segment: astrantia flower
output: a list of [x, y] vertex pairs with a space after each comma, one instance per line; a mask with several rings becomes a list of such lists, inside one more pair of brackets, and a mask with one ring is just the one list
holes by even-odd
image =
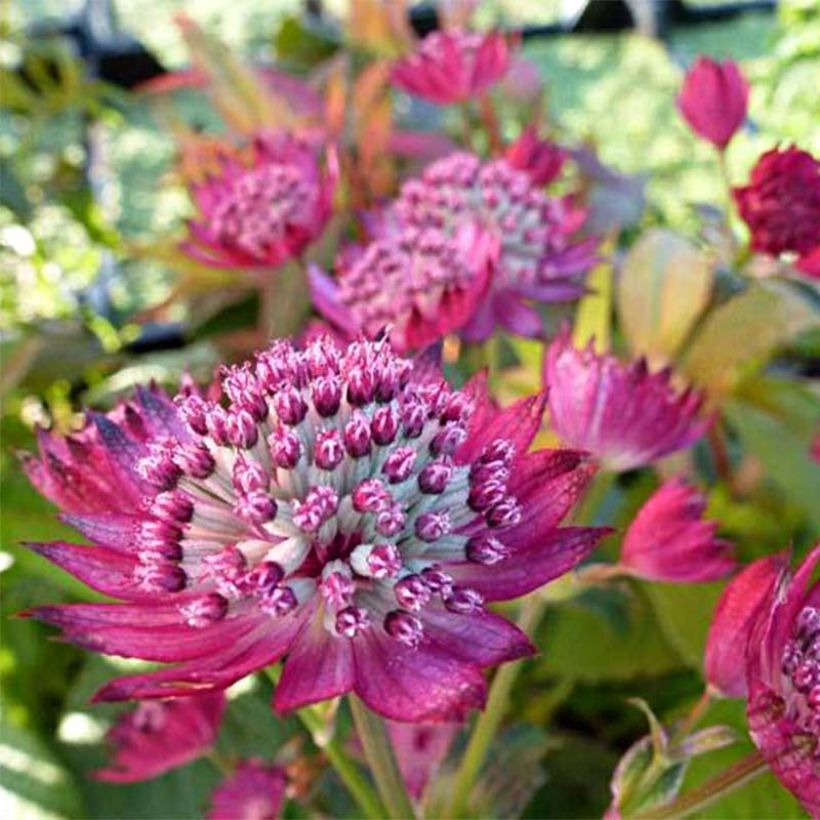
[[280, 815], [284, 801], [287, 782], [285, 772], [282, 768], [253, 759], [240, 763], [235, 772], [224, 781], [212, 794], [211, 808], [207, 815], [208, 820], [276, 820]]
[[724, 149], [745, 120], [748, 106], [749, 85], [736, 63], [732, 61], [718, 62], [701, 55], [686, 73], [682, 89], [677, 102], [681, 114], [694, 132], [720, 149]]
[[335, 281], [314, 266], [310, 270], [310, 284], [314, 304], [321, 313], [350, 339], [363, 333], [372, 339], [387, 328], [392, 344], [400, 351], [420, 349], [460, 329], [472, 318], [485, 294], [497, 244], [487, 235], [465, 227], [453, 238], [434, 228], [406, 228], [387, 238], [375, 241], [363, 248], [351, 248], [339, 258]]
[[726, 576], [736, 567], [731, 543], [716, 537], [717, 523], [702, 519], [707, 503], [703, 494], [680, 479], [673, 479], [663, 484], [644, 504], [628, 527], [621, 550], [620, 565], [636, 576], [650, 580], [685, 583], [712, 581]]
[[461, 334], [467, 341], [483, 341], [491, 335], [498, 323], [518, 335], [537, 336], [542, 330], [540, 315], [528, 302], [548, 302], [575, 298], [582, 294], [584, 273], [595, 263], [596, 240], [577, 241], [572, 237], [584, 221], [584, 213], [573, 208], [566, 199], [551, 198], [535, 187], [527, 173], [517, 170], [503, 159], [485, 163], [472, 153], [458, 153], [429, 165], [421, 177], [404, 183], [398, 198], [386, 211], [371, 218], [369, 225], [377, 240], [402, 241], [408, 230], [440, 232], [461, 245], [465, 236], [474, 236], [475, 251], [465, 255], [466, 269], [481, 277], [483, 264], [476, 264], [475, 255], [483, 262], [486, 252], [492, 253], [490, 281]]
[[223, 371], [224, 405], [185, 390], [174, 404], [157, 391], [139, 391], [136, 402], [107, 417], [96, 414], [80, 442], [41, 435], [41, 458], [26, 465], [36, 485], [71, 512], [65, 518], [96, 544], [91, 547], [56, 542], [36, 549], [119, 603], [43, 607], [34, 614], [62, 627], [67, 638], [101, 652], [175, 664], [169, 668], [111, 681], [97, 699], [163, 698], [225, 688], [238, 679], [287, 656], [275, 696], [275, 708], [284, 711], [353, 690], [372, 708], [390, 718], [408, 721], [456, 720], [485, 701], [482, 668], [526, 655], [533, 649], [518, 628], [484, 608], [484, 602], [518, 597], [569, 570], [592, 550], [605, 530], [558, 527], [593, 472], [580, 453], [569, 451], [526, 452], [540, 424], [544, 397], [530, 397], [501, 412], [489, 400], [481, 377], [461, 391], [451, 389], [426, 360], [415, 365], [396, 356], [385, 341], [355, 343], [342, 351], [327, 339], [315, 339], [301, 352], [281, 340], [250, 363]]
[[752, 249], [775, 256], [783, 253], [792, 253], [798, 257], [796, 267], [808, 275], [820, 276], [820, 161], [807, 152], [792, 146], [784, 149], [774, 148], [762, 155], [753, 169], [748, 186], [734, 189], [734, 197], [740, 214], [750, 229]]
[[431, 32], [423, 39], [414, 53], [397, 61], [392, 69], [392, 80], [395, 85], [412, 94], [438, 104], [463, 102], [481, 94], [501, 79], [509, 67], [511, 52], [509, 44], [503, 35], [497, 32], [491, 32], [484, 35], [457, 30]]
[[545, 352], [544, 377], [548, 390], [551, 425], [565, 443], [588, 451], [609, 470], [619, 472], [643, 466], [693, 444], [706, 430], [709, 421], [698, 418], [703, 396], [689, 389], [680, 392], [670, 383], [671, 373], [667, 370], [650, 374], [644, 359], [627, 365], [609, 354], [597, 354], [591, 342], [584, 350], [574, 347], [569, 331], [565, 327]]
[[104, 781], [122, 783], [146, 780], [157, 776], [173, 768], [184, 765], [200, 757], [215, 741], [225, 705], [224, 693], [218, 692], [166, 701], [143, 701], [134, 710], [123, 714], [107, 734], [107, 739], [113, 750], [113, 758], [110, 766], [95, 773], [96, 778]]
[[538, 137], [537, 130], [532, 126], [528, 126], [506, 150], [504, 156], [508, 163], [513, 167], [528, 173], [534, 184], [540, 186], [546, 186], [558, 177], [568, 156], [568, 152], [556, 143]]
[[191, 256], [209, 266], [247, 270], [272, 269], [301, 254], [307, 245], [320, 235], [331, 213], [336, 174], [334, 170], [323, 172], [312, 147], [290, 135], [265, 133], [257, 135], [250, 147], [250, 159], [247, 163], [244, 156], [222, 156], [220, 172], [191, 187], [191, 195], [200, 214], [189, 223], [189, 236], [182, 248]]

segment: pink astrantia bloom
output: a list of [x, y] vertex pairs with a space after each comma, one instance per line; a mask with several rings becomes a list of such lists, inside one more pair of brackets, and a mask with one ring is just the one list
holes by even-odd
[[764, 603], [759, 609], [748, 643], [746, 668], [748, 691], [747, 714], [749, 729], [755, 743], [780, 782], [795, 795], [813, 818], [820, 818], [820, 581], [811, 581], [820, 560], [820, 545], [818, 543], [793, 576], [784, 571], [778, 584], [772, 586]]
[[529, 126], [524, 129], [515, 142], [508, 146], [505, 152], [504, 157], [511, 166], [517, 169], [528, 173], [534, 184], [540, 186], [547, 186], [559, 176], [568, 156], [568, 152], [552, 141], [539, 138], [535, 127]]
[[703, 519], [707, 501], [703, 494], [680, 478], [666, 481], [644, 504], [628, 527], [621, 550], [620, 565], [634, 575], [650, 580], [683, 583], [704, 582], [719, 579], [731, 573], [736, 567], [731, 543], [716, 537], [717, 523]]
[[212, 794], [211, 807], [207, 815], [208, 820], [277, 820], [280, 816], [284, 802], [287, 782], [285, 771], [280, 767], [254, 759], [240, 762], [233, 774], [226, 779]]
[[107, 739], [113, 750], [111, 765], [94, 773], [97, 779], [109, 782], [124, 783], [150, 779], [176, 767], [192, 762], [212, 746], [216, 738], [225, 705], [223, 692], [217, 692], [166, 701], [145, 701], [140, 703], [135, 710], [122, 714], [108, 733]]
[[255, 137], [250, 147], [250, 163], [238, 156], [220, 156], [220, 172], [192, 185], [191, 194], [199, 215], [189, 223], [189, 237], [181, 246], [187, 254], [209, 266], [251, 271], [273, 269], [300, 255], [307, 245], [321, 234], [331, 213], [336, 177], [333, 160], [328, 171], [322, 171], [314, 148], [297, 138], [283, 133], [261, 133]]
[[691, 445], [705, 432], [709, 422], [699, 417], [703, 396], [689, 388], [680, 392], [670, 383], [671, 373], [667, 370], [651, 374], [643, 358], [631, 364], [623, 363], [609, 353], [598, 354], [591, 343], [583, 349], [574, 347], [568, 327], [564, 328], [547, 349], [544, 362], [544, 378], [548, 389], [550, 417], [553, 428], [567, 444], [589, 451], [608, 471], [620, 472], [640, 467]]
[[763, 154], [752, 171], [748, 186], [733, 189], [733, 194], [740, 214], [751, 231], [751, 245], [753, 250], [775, 256], [789, 252], [797, 257], [796, 267], [808, 275], [820, 277], [820, 161], [808, 152], [793, 146], [784, 149], [774, 148]]
[[402, 777], [409, 793], [415, 800], [420, 800], [430, 779], [439, 769], [462, 725], [458, 723], [416, 724], [388, 721], [387, 726]]
[[718, 62], [701, 55], [687, 72], [678, 100], [678, 108], [689, 126], [698, 135], [723, 151], [746, 119], [749, 93], [749, 85], [736, 63], [732, 61]]
[[[525, 336], [539, 336], [543, 330], [540, 315], [531, 303], [558, 301], [576, 298], [584, 292], [583, 276], [595, 262], [597, 242], [593, 239], [577, 240], [574, 235], [584, 222], [584, 214], [565, 199], [549, 197], [533, 184], [528, 174], [514, 168], [504, 160], [485, 162], [471, 153], [456, 153], [427, 167], [421, 176], [404, 183], [397, 199], [382, 213], [371, 215], [368, 225], [375, 239], [397, 242], [410, 231], [437, 231], [460, 245], [467, 241], [474, 249], [465, 256], [466, 270], [479, 279], [472, 291], [483, 293], [460, 334], [466, 341], [486, 341], [500, 323], [511, 332]], [[489, 282], [484, 287], [483, 272], [487, 256], [491, 256]]]
[[34, 548], [118, 602], [44, 607], [33, 613], [82, 646], [105, 653], [173, 664], [159, 670], [112, 681], [95, 696], [100, 700], [162, 698], [218, 690], [287, 656], [273, 704], [282, 712], [354, 690], [373, 710], [393, 719], [418, 722], [461, 719], [467, 709], [484, 705], [485, 685], [482, 669], [531, 653], [527, 636], [483, 604], [521, 596], [571, 569], [593, 549], [606, 530], [558, 526], [585, 487], [593, 470], [582, 454], [566, 450], [527, 452], [542, 420], [544, 397], [537, 395], [499, 411], [486, 395], [486, 378], [478, 377], [462, 390], [451, 389], [428, 360], [404, 361], [384, 341], [355, 343], [343, 349], [320, 337], [300, 351], [280, 340], [249, 363], [222, 371], [225, 402], [212, 401], [188, 389], [173, 402], [156, 390], [138, 392], [136, 401], [108, 415], [92, 414], [92, 426], [77, 439], [41, 434], [41, 456], [25, 462], [34, 484], [69, 512], [64, 518], [95, 543], [89, 547], [58, 542]]
[[749, 636], [759, 609], [771, 594], [786, 566], [785, 556], [777, 555], [755, 561], [743, 569], [725, 588], [715, 610], [707, 638], [704, 663], [706, 680], [711, 690], [725, 697], [745, 697], [747, 693], [745, 659]]
[[392, 68], [392, 81], [398, 87], [416, 96], [441, 105], [462, 102], [472, 99], [486, 91], [503, 77], [510, 65], [511, 50], [507, 39], [499, 32], [490, 32], [485, 35], [454, 29], [445, 31], [436, 31], [429, 34], [420, 42], [415, 52], [397, 61]]
[[401, 352], [422, 348], [463, 327], [475, 314], [487, 289], [491, 269], [496, 253], [496, 243], [487, 235], [465, 226], [453, 239], [438, 229], [409, 227], [361, 248], [349, 248], [338, 260], [335, 281], [316, 267], [310, 267], [309, 278], [314, 305], [346, 338], [354, 338], [362, 333], [373, 339], [387, 328], [392, 345]]

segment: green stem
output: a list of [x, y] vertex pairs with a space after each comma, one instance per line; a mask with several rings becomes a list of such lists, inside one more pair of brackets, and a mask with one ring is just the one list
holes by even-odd
[[[381, 820], [384, 816], [384, 810], [378, 797], [358, 766], [350, 759], [336, 734], [328, 735], [326, 722], [314, 707], [308, 706], [297, 711], [297, 715], [310, 734], [315, 744], [321, 749], [348, 790], [365, 818], [369, 820]], [[273, 667], [266, 667], [265, 672], [274, 684], [278, 684], [280, 669]]]
[[362, 744], [367, 762], [376, 784], [378, 792], [388, 809], [388, 816], [397, 820], [403, 820], [414, 817], [414, 811], [396, 760], [392, 746], [382, 719], [368, 708], [354, 695], [350, 695], [349, 702], [358, 736]]
[[[485, 709], [480, 714], [474, 728], [455, 779], [452, 797], [444, 816], [448, 818], [458, 818], [466, 815], [467, 805], [473, 785], [486, 758], [489, 748], [506, 713], [512, 689], [523, 667], [523, 662], [511, 662], [500, 667], [493, 680]], [[526, 633], [533, 631], [539, 622], [547, 603], [544, 599], [532, 596], [524, 600], [517, 625]]]
[[669, 820], [683, 818], [710, 805], [720, 798], [730, 793], [767, 770], [767, 764], [759, 752], [755, 751], [700, 786], [691, 790], [674, 801], [664, 806], [645, 810], [633, 816], [633, 820]]

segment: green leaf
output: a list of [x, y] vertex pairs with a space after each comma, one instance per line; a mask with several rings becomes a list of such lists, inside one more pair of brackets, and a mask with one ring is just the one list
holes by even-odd
[[29, 732], [4, 721], [0, 727], [0, 816], [16, 820], [44, 820], [56, 818], [85, 816], [81, 808], [81, 799], [77, 787], [70, 774], [45, 743]]
[[752, 372], [762, 367], [777, 350], [804, 331], [818, 324], [817, 313], [799, 290], [784, 282], [767, 281], [754, 283], [746, 290], [710, 312], [690, 347], [681, 366], [694, 382], [716, 396], [724, 396], [730, 393]]
[[643, 235], [630, 250], [622, 264], [617, 290], [617, 305], [623, 333], [633, 353], [646, 356], [652, 363], [668, 363], [676, 354], [709, 301], [714, 279], [713, 265], [705, 253], [683, 237], [664, 229], [654, 229]]

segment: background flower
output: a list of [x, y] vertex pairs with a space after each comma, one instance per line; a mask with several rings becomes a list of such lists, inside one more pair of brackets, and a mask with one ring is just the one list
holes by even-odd
[[253, 759], [239, 763], [235, 772], [222, 783], [213, 794], [210, 809], [207, 815], [208, 820], [275, 820], [280, 816], [284, 802], [287, 782], [284, 770], [278, 766], [266, 764], [259, 760]]

